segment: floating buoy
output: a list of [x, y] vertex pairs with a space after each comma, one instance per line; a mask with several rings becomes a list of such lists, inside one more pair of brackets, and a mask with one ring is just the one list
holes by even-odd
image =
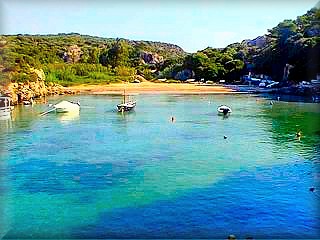
[[235, 235], [229, 235], [228, 238], [230, 240], [236, 240], [236, 239]]

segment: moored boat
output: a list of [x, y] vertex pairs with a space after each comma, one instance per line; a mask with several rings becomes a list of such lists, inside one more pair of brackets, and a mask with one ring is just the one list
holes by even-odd
[[232, 112], [231, 108], [225, 105], [220, 105], [222, 106], [219, 106], [217, 110], [219, 115], [220, 114], [226, 115], [232, 113]]
[[125, 103], [119, 104], [117, 105], [118, 111], [119, 112], [129, 111], [133, 109], [136, 105], [136, 102], [134, 101], [130, 101]]
[[49, 104], [49, 109], [39, 115], [41, 116], [45, 115], [51, 112], [62, 113], [72, 113], [74, 112], [79, 113], [80, 109], [80, 104], [78, 101], [77, 103], [73, 102], [66, 101], [62, 101], [56, 104]]
[[10, 119], [11, 115], [11, 109], [12, 109], [10, 105], [10, 98], [8, 97], [0, 97], [0, 120], [5, 120]]
[[62, 101], [57, 104], [53, 105], [57, 113], [62, 113], [75, 112], [79, 112], [80, 108], [80, 104], [78, 101], [77, 103], [66, 101]]
[[117, 105], [118, 112], [124, 112], [131, 111], [136, 105], [136, 101], [131, 101], [133, 100], [126, 101], [126, 95], [124, 90], [123, 99], [123, 103]]

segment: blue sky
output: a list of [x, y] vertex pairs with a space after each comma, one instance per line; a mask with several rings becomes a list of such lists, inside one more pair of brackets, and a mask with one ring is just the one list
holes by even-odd
[[145, 40], [167, 42], [178, 45], [188, 52], [193, 52], [209, 47], [224, 47], [231, 43], [239, 42], [245, 39], [252, 39], [267, 32], [267, 30], [275, 26], [284, 19], [294, 19], [298, 16], [303, 14], [317, 4], [318, 0], [276, 0], [263, 1], [241, 0], [230, 0], [226, 1], [218, 0], [179, 0], [171, 1], [167, 0], [157, 1], [136, 0], [128, 1], [120, 0], [116, 1], [88, 0], [42, 0], [0, 0], [0, 13], [1, 23], [0, 30], [1, 34], [15, 34], [22, 33], [33, 34], [64, 33], [75, 32], [104, 37], [117, 37], [135, 40]]

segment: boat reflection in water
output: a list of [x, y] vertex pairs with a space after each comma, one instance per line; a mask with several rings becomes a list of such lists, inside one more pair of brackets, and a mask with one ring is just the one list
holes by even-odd
[[73, 112], [60, 113], [56, 115], [58, 116], [60, 121], [63, 122], [69, 122], [79, 120], [80, 116], [79, 111], [71, 111]]

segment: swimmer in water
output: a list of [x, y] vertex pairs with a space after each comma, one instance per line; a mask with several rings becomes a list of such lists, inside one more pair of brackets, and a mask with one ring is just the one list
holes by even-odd
[[298, 131], [296, 134], [297, 139], [300, 141], [301, 137], [302, 133], [301, 135], [301, 131]]
[[301, 136], [301, 131], [298, 131], [296, 134], [296, 135], [299, 139]]

